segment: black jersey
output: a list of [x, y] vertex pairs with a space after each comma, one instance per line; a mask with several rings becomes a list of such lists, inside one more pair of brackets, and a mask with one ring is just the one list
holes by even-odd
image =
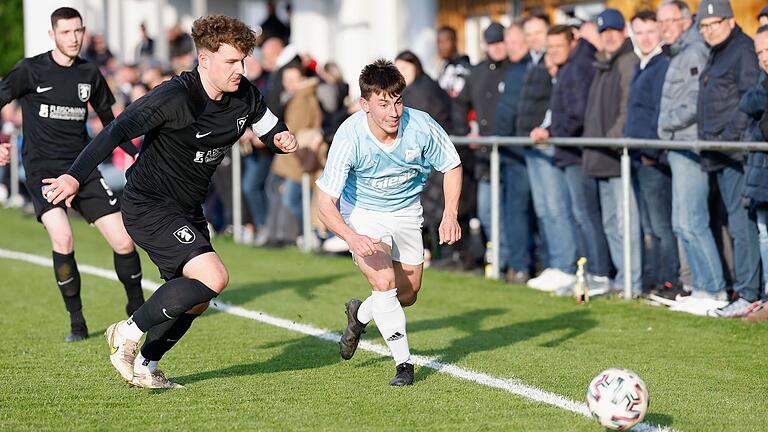
[[64, 172], [88, 143], [89, 137], [86, 130], [87, 104], [91, 105], [105, 124], [113, 118], [111, 108], [115, 100], [103, 76], [97, 66], [78, 57], [71, 66], [65, 67], [55, 63], [51, 51], [19, 61], [0, 83], [0, 107], [17, 98], [22, 108], [24, 140], [22, 152], [22, 159], [27, 172]]
[[237, 91], [224, 94], [220, 101], [210, 99], [204, 89], [197, 71], [183, 73], [163, 83], [132, 104], [96, 137], [67, 172], [80, 182], [115, 148], [117, 142], [143, 135], [145, 136], [137, 161], [128, 171], [126, 189], [153, 200], [168, 203], [189, 211], [195, 211], [203, 202], [213, 173], [231, 147], [243, 134], [246, 127], [252, 127], [255, 133], [275, 152], [279, 152], [272, 141], [275, 134], [288, 129], [268, 109], [259, 91], [243, 77]]

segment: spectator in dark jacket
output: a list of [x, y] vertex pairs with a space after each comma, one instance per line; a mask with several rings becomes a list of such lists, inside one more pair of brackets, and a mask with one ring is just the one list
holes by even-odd
[[[426, 112], [442, 126], [448, 133], [452, 133], [451, 120], [451, 100], [447, 93], [433, 80], [424, 72], [420, 59], [413, 52], [406, 50], [398, 54], [395, 59], [395, 64], [405, 79], [406, 87], [402, 94], [403, 105]], [[443, 173], [433, 172], [428, 178], [422, 194], [422, 199], [424, 222], [425, 250], [430, 251], [431, 256], [443, 255], [437, 249], [439, 241], [438, 227], [441, 221], [444, 208], [443, 193]]]
[[[689, 150], [669, 150], [666, 155], [672, 174], [672, 227], [682, 247], [686, 261], [681, 260], [681, 280], [691, 288], [687, 292], [674, 286], [670, 289], [659, 290], [655, 294], [674, 301], [680, 296], [687, 297], [686, 306], [696, 305], [692, 312], [704, 314], [713, 300], [717, 301], [725, 296], [724, 286], [718, 286], [715, 281], [722, 280], [722, 267], [707, 265], [708, 262], [721, 262], [713, 234], [710, 228], [708, 203], [709, 187], [708, 175], [701, 169], [699, 153]], [[709, 52], [688, 5], [681, 0], [669, 0], [658, 6], [657, 13], [670, 61], [664, 81], [657, 132], [660, 138], [666, 140], [689, 141], [698, 140], [697, 111], [696, 107], [699, 89], [699, 77], [706, 64]], [[690, 279], [686, 281], [686, 273], [683, 261], [688, 263]]]
[[[550, 145], [540, 144], [525, 150], [525, 157], [535, 211], [539, 223], [540, 233], [547, 251], [547, 262], [543, 263], [544, 269], [540, 275], [528, 282], [528, 287], [546, 291], [566, 290], [574, 284], [575, 280], [576, 261], [578, 256], [575, 225], [572, 212], [566, 179], [563, 171], [555, 163], [554, 154], [555, 148]], [[543, 124], [550, 105], [553, 78], [548, 69], [544, 58], [538, 56], [538, 62], [532, 62], [525, 77], [520, 103], [517, 125], [517, 134], [521, 136], [530, 136], [532, 131]], [[548, 35], [548, 22], [544, 17], [532, 16], [524, 24], [525, 35], [531, 51], [531, 56], [535, 61], [538, 52], [545, 53], [550, 42], [557, 42], [555, 57], [560, 57], [553, 63], [563, 63], [567, 59], [570, 45], [573, 41], [573, 34], [569, 26], [557, 26], [556, 33]]]
[[[504, 39], [504, 28], [501, 24], [493, 22], [485, 29], [484, 36], [488, 51], [488, 58], [473, 67], [466, 83], [460, 94], [454, 99], [455, 105], [453, 124], [454, 129], [457, 135], [479, 136], [488, 136], [494, 132], [496, 111], [503, 88], [503, 81], [505, 73], [509, 66]], [[474, 177], [477, 182], [477, 215], [480, 220], [485, 238], [491, 239], [490, 168], [490, 150], [488, 146], [474, 147]], [[471, 133], [467, 120], [470, 109], [474, 109], [477, 125], [477, 129]], [[499, 249], [502, 257], [505, 249], [504, 236]]]
[[[507, 240], [505, 249], [507, 258], [504, 262], [507, 266], [506, 281], [510, 283], [526, 283], [530, 277], [530, 268], [533, 262], [532, 255], [533, 244], [532, 231], [530, 187], [522, 147], [504, 147], [500, 150], [501, 160], [502, 194], [501, 231]], [[523, 80], [531, 59], [521, 24], [514, 23], [505, 30], [505, 41], [510, 65], [505, 74], [503, 84], [504, 89], [497, 108], [494, 135], [503, 136], [515, 136], [518, 109]]]
[[[595, 73], [593, 64], [597, 50], [588, 39], [591, 33], [598, 37], [597, 27], [592, 21], [583, 24], [580, 30], [582, 37], [576, 42], [559, 26], [552, 27], [547, 38], [548, 53], [558, 68], [552, 91], [550, 108], [551, 114], [551, 124], [546, 128], [538, 128], [531, 132], [531, 138], [537, 143], [552, 137], [581, 137], [583, 132], [584, 118], [589, 88]], [[576, 237], [578, 248], [587, 259], [587, 282], [591, 290], [598, 292], [605, 292], [609, 286], [610, 258], [600, 215], [599, 205], [596, 205], [593, 216], [585, 195], [590, 192], [595, 196], [593, 200], [596, 204], [598, 200], [596, 191], [587, 189], [581, 165], [581, 149], [572, 147], [556, 147], [555, 152], [555, 164], [564, 174], [576, 227]]]
[[453, 27], [447, 26], [443, 26], [438, 30], [437, 37], [437, 47], [438, 55], [443, 62], [438, 79], [439, 84], [448, 94], [452, 98], [457, 97], [463, 88], [470, 73], [471, 64], [468, 56], [458, 52], [456, 31]]
[[[740, 141], [747, 126], [748, 118], [738, 107], [741, 96], [756, 84], [759, 72], [758, 62], [755, 54], [753, 41], [736, 26], [729, 0], [703, 0], [699, 7], [699, 25], [706, 43], [711, 47], [710, 57], [700, 79], [700, 88], [697, 105], [698, 109], [699, 138], [708, 141]], [[759, 297], [759, 280], [760, 260], [758, 235], [756, 223], [749, 218], [747, 209], [742, 205], [742, 195], [744, 184], [743, 154], [739, 152], [708, 152], [702, 152], [702, 168], [715, 175], [727, 214], [728, 225], [733, 241], [735, 275], [734, 290], [739, 297], [726, 306], [708, 311], [708, 315], [729, 318], [745, 316], [753, 310]]]
[[[763, 279], [763, 289], [762, 293], [764, 301], [768, 299], [768, 152], [754, 152], [749, 154], [747, 162], [744, 195], [754, 213], [759, 231], [760, 254], [762, 259]], [[768, 72], [768, 25], [763, 25], [758, 30], [755, 40], [755, 50], [758, 56], [762, 73]], [[764, 114], [759, 124], [763, 136], [768, 136], [768, 117]], [[764, 303], [763, 312], [759, 314], [763, 319], [768, 318], [768, 311]], [[768, 100], [763, 105], [763, 113], [765, 113]], [[764, 80], [764, 87], [768, 82]], [[757, 315], [757, 311], [752, 315]]]
[[[648, 223], [643, 226], [644, 233], [652, 237], [652, 249], [645, 255], [653, 264], [646, 267], [653, 272], [647, 275], [646, 284], [652, 284], [657, 288], [664, 286], [671, 288], [679, 284], [679, 260], [677, 240], [672, 229], [672, 205], [671, 172], [668, 165], [661, 159], [661, 151], [657, 149], [640, 149], [631, 153], [635, 161], [636, 193], [641, 204], [640, 208], [646, 212]], [[642, 139], [658, 139], [657, 130], [662, 90], [669, 60], [662, 52], [662, 44], [661, 35], [655, 12], [649, 11], [640, 11], [630, 21], [632, 27], [636, 53], [640, 59], [631, 81], [627, 113], [627, 121], [624, 132], [626, 137]]]
[[[623, 137], [626, 123], [630, 80], [639, 58], [634, 54], [631, 42], [626, 36], [625, 20], [617, 9], [607, 9], [598, 16], [598, 28], [603, 44], [603, 51], [597, 55], [596, 74], [590, 86], [585, 118], [584, 137], [598, 137], [619, 138]], [[623, 222], [622, 187], [619, 154], [616, 150], [608, 148], [584, 148], [582, 158], [582, 164], [585, 175], [597, 179], [603, 225], [607, 240], [612, 261], [617, 270], [616, 287], [623, 287], [625, 270], [631, 273], [631, 288], [634, 295], [639, 295], [642, 290], [641, 241], [638, 209], [634, 194], [631, 189], [630, 203], [631, 269], [624, 269]]]

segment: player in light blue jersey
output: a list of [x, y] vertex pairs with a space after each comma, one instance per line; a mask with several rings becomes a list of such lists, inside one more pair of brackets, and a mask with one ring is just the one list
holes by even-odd
[[362, 110], [346, 120], [335, 134], [323, 174], [316, 182], [319, 188], [318, 209], [320, 220], [348, 244], [355, 262], [372, 287], [371, 295], [363, 301], [352, 299], [346, 303], [347, 325], [340, 343], [340, 354], [345, 359], [351, 359], [368, 322], [374, 320], [395, 360], [396, 374], [389, 385], [400, 386], [413, 384], [414, 372], [407, 339], [405, 314], [403, 308], [414, 304], [421, 285], [424, 257], [421, 227], [423, 221], [420, 195], [432, 167], [444, 173], [445, 210], [439, 229], [440, 243], [453, 244], [461, 238], [461, 230], [457, 220], [458, 205], [462, 181], [462, 168], [459, 156], [444, 130], [427, 113], [403, 107], [401, 96], [406, 81], [391, 61], [378, 60], [363, 69], [359, 79], [361, 92], [360, 105]]

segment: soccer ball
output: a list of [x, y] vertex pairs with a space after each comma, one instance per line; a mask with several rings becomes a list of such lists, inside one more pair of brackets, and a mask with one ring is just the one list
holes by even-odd
[[597, 375], [588, 386], [587, 393], [587, 402], [589, 410], [595, 419], [604, 427], [615, 430], [625, 430], [641, 422], [647, 412], [649, 401], [649, 396], [646, 384], [636, 373], [628, 369], [616, 368], [610, 368]]

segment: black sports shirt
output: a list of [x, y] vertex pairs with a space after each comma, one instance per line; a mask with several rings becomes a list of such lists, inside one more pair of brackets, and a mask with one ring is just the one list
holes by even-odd
[[[111, 108], [115, 100], [103, 76], [96, 65], [78, 57], [71, 66], [65, 67], [55, 63], [50, 51], [36, 56], [20, 60], [0, 83], [0, 108], [16, 98], [22, 107], [24, 140], [22, 158], [27, 173], [48, 172], [63, 173], [88, 143], [89, 137], [86, 130], [87, 104], [91, 104], [105, 126], [114, 119]], [[137, 153], [133, 146], [125, 146], [130, 155]]]
[[176, 205], [185, 210], [196, 211], [203, 202], [213, 173], [231, 147], [243, 134], [246, 127], [252, 127], [254, 131], [273, 152], [282, 153], [273, 143], [274, 135], [288, 129], [268, 109], [259, 91], [243, 77], [236, 92], [224, 93], [220, 101], [210, 99], [204, 89], [197, 70], [183, 73], [163, 83], [132, 104], [96, 137], [80, 155], [67, 173], [82, 183], [92, 170], [122, 141], [143, 135], [145, 136], [137, 161], [128, 171], [126, 190], [135, 191], [150, 199]]

